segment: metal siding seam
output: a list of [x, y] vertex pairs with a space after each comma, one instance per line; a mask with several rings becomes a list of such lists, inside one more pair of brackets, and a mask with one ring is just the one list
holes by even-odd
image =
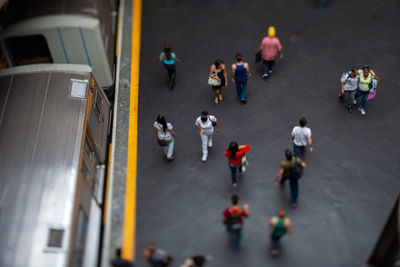
[[56, 29], [61, 43], [64, 54], [66, 61], [67, 65], [68, 64], [70, 63], [68, 58], [64, 43], [59, 27], [56, 28]]
[[123, 247], [122, 254], [124, 258], [134, 261], [135, 259], [136, 216], [136, 207], [137, 157], [137, 138], [138, 106], [139, 73], [140, 53], [141, 25], [142, 4], [142, 0], [134, 0], [132, 14], [132, 39], [131, 62], [131, 82], [130, 101], [129, 124], [128, 150], [127, 167], [126, 191], [125, 196], [125, 209], [124, 214], [125, 216], [123, 234]]
[[80, 36], [82, 41], [82, 45], [83, 44], [87, 59], [89, 66], [93, 67], [92, 66], [92, 65], [89, 57], [87, 48], [84, 37], [83, 32], [81, 27], [79, 27]]

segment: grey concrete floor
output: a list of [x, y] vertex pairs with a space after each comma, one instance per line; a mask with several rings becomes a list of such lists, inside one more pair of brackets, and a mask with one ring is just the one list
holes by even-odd
[[[400, 67], [399, 1], [390, 0], [340, 1], [328, 1], [327, 8], [319, 9], [316, 1], [306, 0], [199, 1], [177, 0], [145, 0], [143, 5], [139, 106], [137, 230], [137, 266], [148, 266], [142, 254], [148, 242], [153, 241], [175, 258], [172, 266], [178, 266], [189, 256], [199, 253], [211, 254], [214, 259], [206, 266], [308, 266], [361, 266], [368, 258], [400, 190], [400, 129], [399, 125]], [[289, 207], [289, 187], [282, 192], [272, 184], [285, 148], [292, 148], [290, 132], [302, 116], [306, 117], [313, 134], [314, 152], [307, 155], [308, 168], [300, 182], [299, 207], [294, 210]], [[337, 101], [340, 75], [352, 65], [370, 65], [383, 80], [375, 99], [367, 103], [365, 117], [355, 110], [352, 115]], [[215, 59], [222, 58], [230, 68], [236, 52], [241, 52], [249, 63], [253, 74], [248, 83], [248, 104], [242, 105], [237, 99], [234, 85], [230, 82], [224, 93], [224, 101], [215, 106], [211, 89], [207, 83], [208, 69]], [[240, 252], [231, 251], [220, 213], [229, 205], [230, 196], [234, 193], [240, 194], [241, 204], [249, 203], [251, 216], [245, 223]], [[283, 46], [284, 60], [277, 60], [273, 76], [265, 81], [260, 78], [262, 66], [253, 62], [254, 56], [268, 25], [274, 25]], [[271, 258], [268, 254], [269, 243], [267, 221], [279, 207], [286, 209], [293, 222], [294, 239], [282, 239], [282, 255], [278, 258]], [[230, 183], [230, 171], [223, 153], [231, 140], [254, 147], [248, 154], [250, 166], [235, 190]], [[201, 140], [193, 123], [202, 110], [207, 110], [217, 116], [221, 124], [221, 134], [215, 134], [215, 141], [206, 163], [201, 163]], [[165, 160], [161, 147], [157, 146], [152, 125], [158, 113], [164, 114], [176, 131], [175, 160], [170, 163]], [[177, 84], [174, 90], [169, 90], [166, 71], [158, 61], [158, 56], [164, 44], [170, 44], [182, 62], [177, 65]]]

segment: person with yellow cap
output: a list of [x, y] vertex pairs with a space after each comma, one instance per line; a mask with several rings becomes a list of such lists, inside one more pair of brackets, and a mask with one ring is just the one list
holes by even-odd
[[264, 72], [262, 78], [264, 79], [268, 77], [268, 75], [272, 73], [272, 69], [275, 63], [275, 59], [278, 53], [280, 54], [280, 58], [282, 59], [283, 57], [282, 46], [279, 40], [275, 35], [276, 35], [276, 31], [275, 27], [271, 26], [269, 26], [267, 31], [268, 35], [268, 36], [264, 37], [261, 43], [259, 50], [261, 53], [261, 58], [263, 59], [264, 67]]

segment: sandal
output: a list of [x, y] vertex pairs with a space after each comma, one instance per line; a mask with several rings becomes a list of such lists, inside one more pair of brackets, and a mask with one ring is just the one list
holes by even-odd
[[214, 103], [217, 104], [218, 103], [218, 99], [217, 95], [214, 99]]
[[219, 94], [218, 97], [219, 97], [219, 101], [222, 101], [223, 99], [222, 94]]

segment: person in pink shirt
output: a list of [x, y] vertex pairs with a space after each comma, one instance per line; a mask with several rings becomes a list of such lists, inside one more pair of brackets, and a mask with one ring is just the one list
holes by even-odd
[[276, 31], [275, 27], [271, 26], [268, 29], [268, 36], [264, 37], [261, 43], [259, 50], [261, 53], [261, 58], [263, 59], [264, 67], [264, 72], [262, 78], [264, 79], [268, 77], [268, 75], [272, 73], [272, 69], [275, 63], [275, 59], [277, 55], [279, 52], [281, 60], [283, 58], [282, 47], [281, 43], [277, 37], [275, 37]]

